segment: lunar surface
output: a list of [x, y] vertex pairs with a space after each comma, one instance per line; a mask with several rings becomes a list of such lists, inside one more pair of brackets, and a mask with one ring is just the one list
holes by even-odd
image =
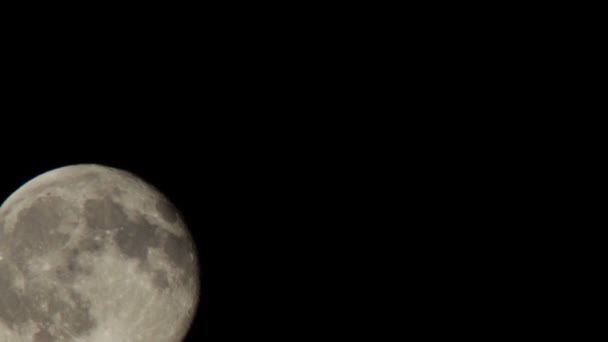
[[53, 170], [31, 180], [16, 191], [0, 206], [0, 342], [44, 342], [59, 341], [122, 342], [178, 342], [185, 337], [195, 315], [200, 292], [198, 259], [194, 242], [181, 216], [168, 200], [156, 189], [131, 173], [97, 165], [76, 165]]

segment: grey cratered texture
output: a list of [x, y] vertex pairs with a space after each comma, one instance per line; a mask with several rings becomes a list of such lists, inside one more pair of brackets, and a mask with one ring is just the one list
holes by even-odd
[[97, 165], [74, 165], [50, 171], [28, 182], [9, 197], [0, 208], [0, 341], [22, 342], [79, 341], [102, 342], [178, 342], [185, 336], [194, 316], [199, 298], [198, 260], [194, 243], [181, 217], [170, 201], [151, 186], [128, 172]]

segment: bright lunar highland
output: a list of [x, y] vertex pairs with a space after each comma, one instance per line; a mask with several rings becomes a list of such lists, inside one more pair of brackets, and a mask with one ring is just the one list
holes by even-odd
[[168, 199], [152, 186], [129, 172], [97, 165], [75, 165], [61, 168], [45, 173], [28, 182], [11, 195], [0, 207], [0, 342], [49, 342], [54, 341], [121, 342], [179, 342], [185, 337], [195, 316], [200, 293], [198, 258], [194, 242], [181, 216]]

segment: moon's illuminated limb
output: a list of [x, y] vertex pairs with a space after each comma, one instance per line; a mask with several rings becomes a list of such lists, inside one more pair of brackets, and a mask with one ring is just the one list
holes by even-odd
[[196, 249], [184, 222], [168, 200], [154, 188], [128, 172], [96, 165], [75, 165], [48, 172], [27, 183], [10, 196], [0, 208], [0, 340], [45, 342], [52, 341], [148, 341], [169, 342], [180, 341], [185, 335], [194, 316], [199, 296], [198, 263]]

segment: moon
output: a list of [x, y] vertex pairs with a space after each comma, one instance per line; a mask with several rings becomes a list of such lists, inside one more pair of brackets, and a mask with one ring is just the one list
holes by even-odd
[[134, 174], [118, 169], [93, 164], [65, 166], [40, 175], [18, 189], [0, 206], [0, 342], [49, 342], [53, 341], [128, 342], [134, 341], [175, 342], [183, 340], [195, 316], [200, 294], [198, 257], [195, 244], [179, 212], [163, 194]]

